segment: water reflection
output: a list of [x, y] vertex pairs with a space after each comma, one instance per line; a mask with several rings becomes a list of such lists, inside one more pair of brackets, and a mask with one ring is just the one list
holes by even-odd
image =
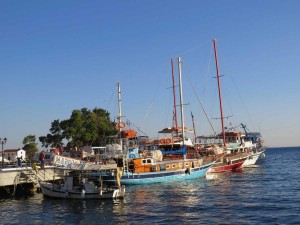
[[[298, 167], [299, 150], [289, 151], [267, 151], [267, 158], [258, 160], [258, 166], [250, 168], [244, 168], [241, 173], [233, 173], [211, 174], [206, 178], [197, 179], [181, 182], [171, 182], [160, 184], [143, 185], [126, 187], [126, 195], [124, 199], [114, 200], [68, 200], [44, 199], [40, 193], [30, 197], [0, 199], [0, 212], [1, 224], [43, 224], [45, 220], [52, 224], [183, 224], [286, 224], [291, 223], [300, 224], [300, 188], [300, 183]], [[289, 167], [282, 167], [283, 163]]]

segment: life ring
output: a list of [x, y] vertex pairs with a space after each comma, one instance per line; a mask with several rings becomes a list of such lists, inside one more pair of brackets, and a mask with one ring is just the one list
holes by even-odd
[[126, 124], [123, 122], [118, 122], [117, 124], [116, 122], [115, 128], [117, 129], [121, 129], [126, 127]]
[[165, 139], [166, 144], [170, 144], [172, 142], [171, 138], [166, 138], [168, 139]]
[[166, 143], [166, 140], [164, 139], [160, 139], [159, 142], [162, 146], [163, 145]]

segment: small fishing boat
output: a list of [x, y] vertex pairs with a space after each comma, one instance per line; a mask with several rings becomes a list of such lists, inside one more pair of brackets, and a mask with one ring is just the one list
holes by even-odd
[[[118, 186], [111, 186], [103, 181], [101, 177], [93, 175], [93, 172], [97, 172], [105, 170], [116, 171], [116, 174], [118, 174], [118, 168], [112, 169], [111, 167], [103, 169], [100, 165], [77, 164], [73, 164], [68, 168], [56, 168], [56, 170], [61, 170], [65, 174], [62, 180], [53, 182], [39, 182], [40, 187], [42, 192], [45, 197], [55, 198], [72, 199], [110, 199], [123, 198], [125, 193], [125, 186], [121, 186], [117, 180]], [[118, 177], [116, 175], [116, 180]]]

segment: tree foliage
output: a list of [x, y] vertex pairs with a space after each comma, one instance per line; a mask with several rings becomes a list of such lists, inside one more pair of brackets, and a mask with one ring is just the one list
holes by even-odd
[[36, 139], [35, 135], [29, 134], [31, 135], [26, 136], [23, 140], [24, 147], [23, 148], [26, 152], [26, 157], [28, 160], [32, 160], [33, 159], [35, 155], [38, 151], [39, 150], [37, 146]]
[[50, 134], [47, 134], [47, 136], [43, 136], [39, 137], [40, 142], [42, 143], [42, 147], [46, 147], [46, 148], [50, 146], [50, 147], [54, 148], [58, 147], [63, 146], [63, 142], [62, 141], [64, 138], [63, 134], [62, 136], [62, 131], [61, 127], [60, 122], [59, 120], [55, 120], [51, 123]]
[[47, 147], [49, 146], [54, 147], [58, 147], [63, 146], [63, 140], [67, 141], [66, 147], [70, 149], [80, 148], [84, 146], [101, 145], [105, 144], [106, 138], [107, 136], [116, 134], [117, 130], [115, 129], [111, 120], [110, 119], [110, 114], [106, 110], [98, 108], [94, 108], [92, 111], [86, 108], [82, 108], [81, 110], [73, 110], [70, 118], [62, 121], [56, 120], [51, 123], [50, 134], [45, 135], [38, 138], [42, 142], [42, 146]]

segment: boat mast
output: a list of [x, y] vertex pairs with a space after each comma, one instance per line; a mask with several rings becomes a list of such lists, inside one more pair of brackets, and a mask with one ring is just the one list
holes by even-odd
[[[118, 82], [118, 119], [117, 117], [119, 125], [122, 123], [122, 118], [121, 103], [121, 93], [120, 82]], [[122, 129], [120, 125], [119, 127], [119, 139], [121, 147], [123, 147], [122, 144], [121, 131]]]
[[175, 84], [174, 73], [174, 69], [173, 58], [171, 58], [171, 62], [172, 74], [172, 78], [173, 92], [174, 108], [174, 118], [173, 118], [175, 122], [176, 135], [178, 138], [178, 127], [177, 114], [176, 95]]
[[179, 78], [179, 82], [180, 98], [180, 103], [181, 115], [181, 119], [182, 133], [183, 147], [185, 143], [185, 137], [184, 126], [185, 128], [184, 121], [184, 116], [183, 103], [182, 86], [181, 69], [181, 59], [182, 58], [178, 57], [178, 66]]
[[217, 74], [218, 86], [219, 98], [220, 110], [221, 116], [222, 132], [223, 142], [225, 148], [226, 146], [225, 132], [224, 127], [224, 121], [222, 105], [221, 87], [220, 80], [219, 67], [218, 63], [218, 59], [216, 43], [216, 39], [214, 37], [213, 41], [215, 57], [216, 68]]
[[194, 143], [196, 143], [196, 130], [195, 125], [194, 116], [191, 110], [192, 124], [193, 124], [194, 138]]

